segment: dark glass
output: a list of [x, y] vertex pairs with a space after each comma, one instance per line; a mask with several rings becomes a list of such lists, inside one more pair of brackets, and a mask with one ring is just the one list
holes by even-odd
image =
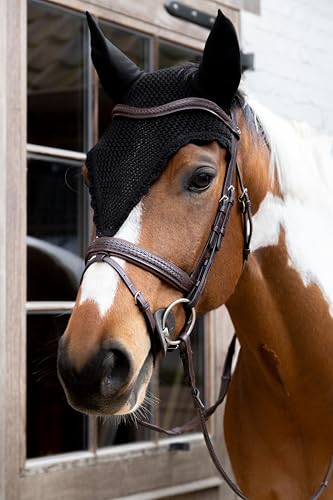
[[81, 253], [81, 215], [84, 201], [81, 171], [81, 163], [50, 158], [46, 160], [30, 158], [28, 162], [28, 235], [41, 239], [77, 254]]
[[[149, 38], [142, 35], [125, 30], [114, 26], [109, 23], [101, 21], [100, 25], [107, 38], [112, 41], [112, 43], [125, 53], [130, 59], [142, 69], [147, 70], [150, 66], [149, 50], [150, 42]], [[98, 133], [99, 138], [110, 124], [111, 120], [111, 114], [114, 104], [114, 103], [104, 90], [100, 84], [99, 89], [99, 104]]]
[[85, 86], [85, 61], [87, 61], [87, 42], [85, 17], [81, 14], [77, 13], [34, 0], [28, 0], [28, 142], [41, 145], [67, 149], [83, 151], [84, 147], [84, 100], [86, 91]]
[[201, 53], [188, 48], [182, 47], [166, 42], [160, 42], [159, 47], [159, 68], [165, 68], [170, 67], [179, 64], [189, 62], [200, 62], [201, 58]]
[[85, 449], [87, 448], [87, 417], [73, 410], [68, 404], [63, 390], [57, 377], [56, 364], [57, 343], [66, 326], [68, 319], [68, 315], [46, 314], [28, 314], [27, 319], [27, 458], [31, 458]]
[[134, 420], [129, 416], [126, 417], [126, 423], [124, 416], [121, 420], [116, 417], [111, 417], [103, 419], [99, 419], [97, 423], [98, 424], [97, 431], [97, 443], [98, 447], [112, 446], [136, 442], [151, 440], [151, 434], [149, 430], [136, 424]]

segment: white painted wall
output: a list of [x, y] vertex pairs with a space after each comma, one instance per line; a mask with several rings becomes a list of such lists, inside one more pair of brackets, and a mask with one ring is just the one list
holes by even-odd
[[307, 122], [322, 132], [333, 134], [333, 0], [261, 0], [261, 14], [257, 15], [242, 11], [241, 16], [242, 50], [255, 53], [255, 72], [245, 72], [243, 87], [250, 95], [272, 110], [288, 118]]

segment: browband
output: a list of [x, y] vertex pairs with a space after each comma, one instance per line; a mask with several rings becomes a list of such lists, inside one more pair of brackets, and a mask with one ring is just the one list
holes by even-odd
[[113, 108], [112, 117], [122, 117], [134, 119], [147, 119], [156, 118], [179, 112], [191, 110], [200, 110], [208, 112], [220, 119], [235, 136], [238, 140], [240, 137], [240, 129], [234, 125], [232, 118], [215, 103], [207, 99], [195, 97], [187, 97], [161, 105], [152, 107], [138, 107], [122, 104], [118, 104]]

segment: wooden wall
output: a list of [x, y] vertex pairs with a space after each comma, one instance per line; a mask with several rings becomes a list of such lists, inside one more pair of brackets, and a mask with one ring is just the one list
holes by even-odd
[[23, 413], [25, 402], [25, 302], [26, 274], [25, 266], [26, 200], [26, 183], [25, 179], [26, 165], [25, 150], [26, 146], [26, 0], [0, 0], [0, 61], [1, 65], [0, 80], [0, 499], [15, 499], [18, 485], [17, 477], [23, 465], [25, 434]]
[[[202, 49], [208, 34], [207, 29], [202, 28], [190, 23], [178, 19], [168, 14], [164, 7], [165, 0], [125, 0], [93, 0], [89, 1], [89, 5], [83, 0], [51, 0], [55, 3], [73, 7], [81, 10], [86, 9], [98, 16], [107, 18], [126, 27], [151, 34], [170, 41], [197, 49]], [[199, 8], [215, 17], [220, 7], [226, 15], [231, 18], [238, 30], [240, 25], [239, 18], [239, 10], [240, 0], [201, 0]], [[192, 6], [198, 6], [198, 3], [193, 0], [182, 0], [182, 3]]]

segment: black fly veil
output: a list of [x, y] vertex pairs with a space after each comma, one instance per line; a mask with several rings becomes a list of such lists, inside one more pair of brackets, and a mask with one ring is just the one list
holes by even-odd
[[[192, 109], [150, 119], [136, 120], [122, 116], [116, 116], [98, 143], [87, 155], [87, 163], [94, 219], [98, 236], [113, 236], [118, 230], [134, 207], [147, 192], [152, 183], [160, 176], [168, 161], [182, 146], [192, 143], [216, 141], [230, 152], [231, 140], [231, 132], [220, 119], [204, 110]], [[234, 35], [234, 29], [229, 20], [219, 13], [213, 29], [207, 41], [202, 62], [199, 67], [192, 65], [179, 66], [148, 73], [142, 71], [106, 39], [93, 18], [87, 13], [92, 42], [92, 57], [104, 88], [116, 102], [140, 108], [159, 106], [185, 97], [205, 97], [215, 102], [228, 111], [233, 96], [238, 87], [239, 77], [232, 84], [232, 88], [219, 77], [220, 72], [214, 67], [213, 81], [208, 80], [211, 64], [210, 47], [216, 43], [216, 38], [220, 38], [223, 27], [224, 39], [230, 30]], [[232, 65], [239, 65], [239, 55], [236, 61], [233, 53]]]

